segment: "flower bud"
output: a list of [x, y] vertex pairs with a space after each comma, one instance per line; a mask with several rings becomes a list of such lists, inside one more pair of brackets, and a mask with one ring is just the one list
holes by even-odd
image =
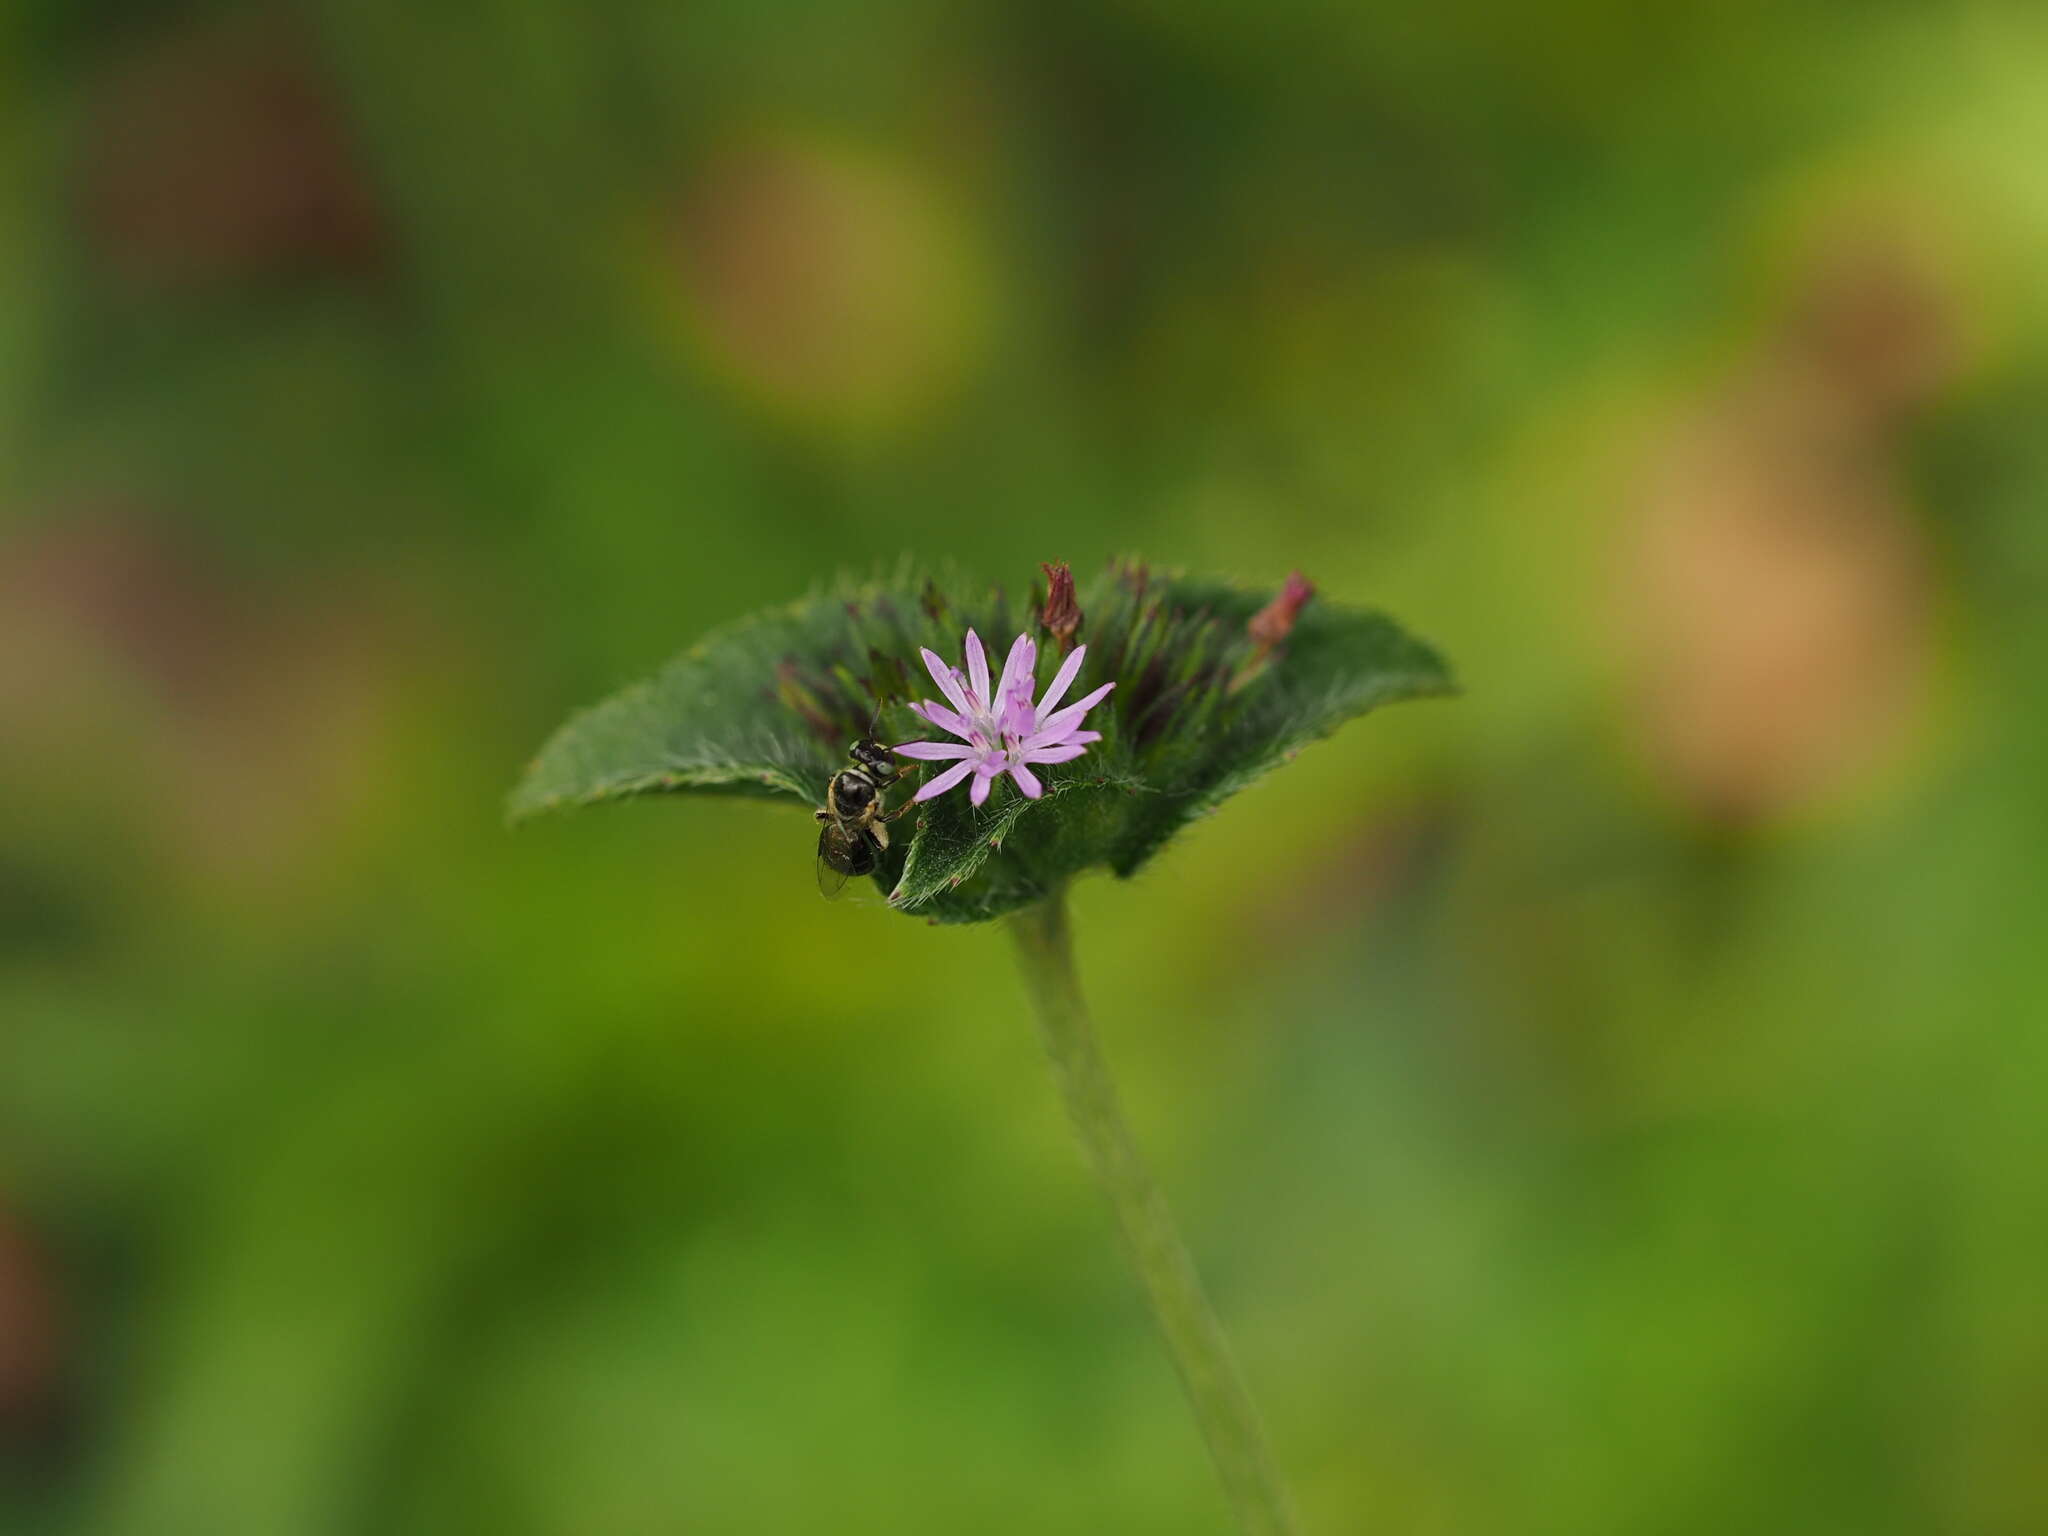
[[1064, 562], [1040, 565], [1049, 582], [1049, 589], [1041, 614], [1041, 622], [1046, 631], [1057, 640], [1063, 654], [1070, 650], [1082, 623], [1082, 614], [1076, 599], [1074, 581], [1070, 566]]
[[1247, 631], [1262, 656], [1286, 641], [1292, 630], [1301, 611], [1314, 594], [1314, 587], [1298, 570], [1291, 572], [1282, 590], [1275, 598], [1248, 621]]

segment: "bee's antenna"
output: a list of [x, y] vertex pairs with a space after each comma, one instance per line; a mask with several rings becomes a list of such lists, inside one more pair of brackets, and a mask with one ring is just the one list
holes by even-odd
[[886, 707], [886, 698], [878, 698], [868, 726], [864, 735], [863, 739], [869, 741], [876, 741], [876, 732], [879, 728], [880, 719]]

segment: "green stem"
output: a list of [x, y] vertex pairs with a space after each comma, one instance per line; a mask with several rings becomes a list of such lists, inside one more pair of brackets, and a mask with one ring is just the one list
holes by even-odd
[[1016, 915], [1011, 924], [1021, 968], [1036, 1010], [1044, 1044], [1073, 1126], [1114, 1211], [1136, 1270], [1226, 1492], [1246, 1536], [1291, 1536], [1296, 1527], [1258, 1418], [1222, 1331], [1163, 1198], [1135, 1144], [1079, 988], [1063, 889]]

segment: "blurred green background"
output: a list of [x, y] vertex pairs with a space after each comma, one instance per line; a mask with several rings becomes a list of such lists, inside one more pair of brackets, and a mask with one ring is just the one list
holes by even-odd
[[1137, 1118], [1264, 1406], [1310, 1533], [2015, 1533], [2048, 1530], [2048, 293], [2048, 19], [2037, 4], [1160, 4], [314, 1], [298, 8], [43, 0], [0, 21], [0, 1530], [38, 1535], [1225, 1532], [1223, 1503], [1059, 1113], [997, 930], [938, 930], [812, 891], [810, 823], [786, 810], [679, 799], [505, 830], [499, 798], [556, 721], [722, 622], [878, 557], [951, 558], [1020, 592], [1045, 558], [1093, 569], [1116, 552], [1386, 607], [1457, 661], [1467, 696], [1375, 715], [1236, 801], [1136, 880], [1077, 893], [1083, 968]]

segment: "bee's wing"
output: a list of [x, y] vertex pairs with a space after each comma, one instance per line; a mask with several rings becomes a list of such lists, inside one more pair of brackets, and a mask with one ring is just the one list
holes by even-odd
[[821, 828], [816, 859], [816, 877], [820, 893], [828, 899], [838, 898], [848, 880], [850, 857], [844, 832], [836, 822], [828, 822]]

